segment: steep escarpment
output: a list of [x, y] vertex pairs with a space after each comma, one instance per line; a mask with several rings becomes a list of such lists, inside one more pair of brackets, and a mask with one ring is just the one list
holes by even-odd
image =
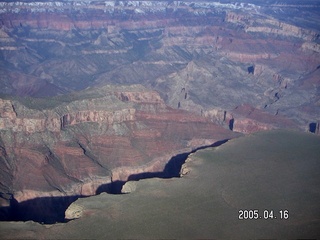
[[130, 175], [148, 172], [161, 172], [171, 157], [220, 140], [233, 138], [240, 135], [223, 128], [200, 116], [181, 110], [176, 110], [166, 106], [157, 92], [148, 90], [139, 85], [125, 87], [117, 86], [108, 86], [97, 89], [89, 89], [83, 92], [43, 99], [33, 99], [29, 98], [21, 99], [1, 100], [0, 136], [1, 152], [1, 190], [2, 206], [8, 206], [13, 201], [21, 206], [29, 200], [47, 197], [70, 197], [95, 195], [103, 185], [108, 192], [108, 184], [118, 181], [126, 181]]

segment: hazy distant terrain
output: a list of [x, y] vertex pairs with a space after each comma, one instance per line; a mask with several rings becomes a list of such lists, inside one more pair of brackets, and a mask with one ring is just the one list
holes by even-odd
[[[261, 1], [236, 2], [226, 1], [191, 2], [141, 1], [122, 2], [76, 1], [63, 1], [59, 2], [37, 2], [33, 4], [26, 2], [3, 2], [1, 14], [1, 49], [0, 64], [2, 96], [39, 97], [53, 96], [107, 84], [141, 84], [150, 89], [158, 91], [166, 103], [173, 108], [179, 108], [205, 115], [216, 122], [222, 123], [225, 110], [228, 118], [234, 118], [240, 125], [234, 129], [244, 128], [233, 112], [235, 108], [245, 104], [274, 115], [290, 118], [293, 123], [277, 120], [272, 122], [282, 122], [281, 127], [295, 125], [301, 129], [308, 129], [308, 124], [318, 122], [319, 86], [319, 55], [320, 7], [318, 1], [269, 2]], [[240, 112], [240, 118], [247, 118], [248, 112]], [[257, 126], [262, 119], [255, 119]], [[263, 128], [271, 128], [263, 122]]]

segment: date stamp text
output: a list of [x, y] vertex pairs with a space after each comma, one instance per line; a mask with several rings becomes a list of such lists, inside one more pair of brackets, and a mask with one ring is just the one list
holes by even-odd
[[276, 219], [285, 220], [289, 219], [289, 211], [285, 209], [286, 210], [280, 210], [274, 211], [276, 210], [270, 210], [266, 209], [261, 211], [262, 210], [254, 209], [248, 209], [242, 210], [242, 209], [238, 211], [238, 219], [241, 220], [250, 220], [265, 219], [263, 220]]

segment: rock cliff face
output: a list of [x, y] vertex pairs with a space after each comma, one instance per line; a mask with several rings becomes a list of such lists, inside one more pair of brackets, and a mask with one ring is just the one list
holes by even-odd
[[259, 131], [269, 130], [277, 128], [282, 129], [286, 128], [290, 128], [294, 129], [295, 125], [293, 121], [282, 116], [277, 115], [272, 115], [259, 109], [256, 109], [251, 106], [247, 105], [242, 105], [237, 107], [232, 111], [234, 117], [228, 122], [232, 121], [232, 128], [234, 131], [246, 133], [251, 133]]
[[92, 122], [110, 124], [116, 123], [120, 123], [126, 121], [131, 121], [135, 120], [135, 109], [131, 108], [132, 109], [126, 109], [118, 111], [111, 112], [103, 111], [94, 111], [90, 110], [84, 111], [80, 111], [73, 113], [69, 113], [65, 115], [62, 116], [61, 123], [61, 127], [64, 128], [68, 126], [69, 126], [86, 122]]
[[[102, 185], [117, 181], [126, 181], [130, 175], [148, 172], [161, 172], [171, 157], [183, 152], [190, 151], [201, 146], [205, 143], [209, 145], [217, 141], [234, 137], [239, 135], [222, 128], [203, 117], [180, 110], [175, 110], [166, 106], [157, 92], [149, 91], [141, 86], [136, 85], [131, 87], [115, 87], [109, 86], [98, 89], [91, 89], [73, 96], [74, 101], [66, 101], [67, 96], [61, 96], [34, 103], [12, 100], [1, 100], [0, 124], [1, 148], [1, 182], [5, 184], [1, 185], [1, 193], [10, 194], [16, 201], [21, 202], [39, 197], [76, 196], [94, 195]], [[42, 104], [50, 102], [54, 104], [49, 108]], [[97, 96], [90, 99], [82, 98], [93, 94]]]

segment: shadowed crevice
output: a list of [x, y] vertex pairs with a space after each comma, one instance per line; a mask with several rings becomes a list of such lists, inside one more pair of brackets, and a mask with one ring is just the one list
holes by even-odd
[[124, 184], [128, 181], [138, 181], [143, 179], [158, 178], [162, 178], [166, 179], [171, 178], [176, 178], [180, 177], [180, 173], [182, 165], [184, 164], [189, 155], [199, 150], [211, 147], [216, 147], [221, 145], [227, 142], [229, 140], [227, 139], [225, 140], [218, 141], [213, 144], [197, 148], [191, 151], [186, 153], [182, 153], [172, 157], [165, 166], [164, 170], [160, 172], [146, 172], [135, 174], [133, 174], [129, 176], [127, 181], [116, 181], [106, 184], [102, 185], [97, 189], [96, 193], [99, 194], [103, 192], [106, 192], [110, 194], [121, 194], [121, 191]]
[[314, 133], [315, 133], [319, 132], [319, 123], [315, 122], [313, 122], [309, 124], [309, 132]]
[[51, 224], [59, 222], [65, 222], [65, 211], [71, 203], [77, 200], [80, 196], [66, 196], [64, 197], [43, 197], [25, 201], [19, 203], [13, 196], [10, 200], [10, 206], [0, 208], [0, 221], [34, 221], [40, 223], [47, 224]]

